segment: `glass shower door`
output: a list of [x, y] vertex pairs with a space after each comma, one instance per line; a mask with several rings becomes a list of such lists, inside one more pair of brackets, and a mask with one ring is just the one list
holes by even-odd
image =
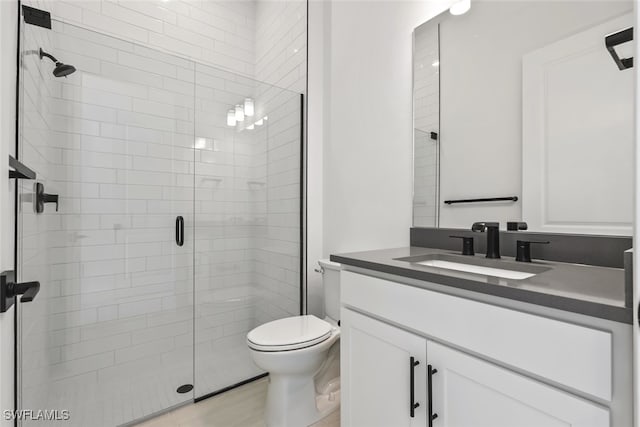
[[[23, 103], [19, 159], [35, 169], [46, 193], [59, 195], [59, 207], [47, 203], [42, 214], [34, 211], [34, 182], [21, 182], [19, 210], [19, 269], [21, 281], [40, 280], [41, 292], [32, 303], [20, 305], [20, 409], [69, 410], [69, 426], [114, 426], [128, 423], [194, 398], [190, 387], [177, 388], [193, 384], [193, 273], [194, 63], [77, 27], [54, 21], [52, 31], [23, 24], [21, 96]], [[78, 70], [64, 79], [52, 75], [54, 64], [34, 53], [41, 48]], [[37, 425], [38, 421], [23, 423]]]
[[246, 341], [246, 334], [255, 327], [272, 320], [300, 314], [301, 221], [300, 216], [301, 184], [301, 94], [201, 64], [196, 64], [196, 95], [195, 234], [195, 359], [196, 397], [205, 396], [264, 373], [253, 362]]

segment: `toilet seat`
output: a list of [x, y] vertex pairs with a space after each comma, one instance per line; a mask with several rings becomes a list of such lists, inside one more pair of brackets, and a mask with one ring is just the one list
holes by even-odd
[[247, 336], [247, 341], [250, 348], [259, 351], [267, 351], [271, 352], [295, 350], [312, 346], [327, 340], [331, 335], [334, 329], [331, 324], [312, 315], [307, 315], [303, 316], [297, 316], [276, 320], [262, 325], [249, 332]]

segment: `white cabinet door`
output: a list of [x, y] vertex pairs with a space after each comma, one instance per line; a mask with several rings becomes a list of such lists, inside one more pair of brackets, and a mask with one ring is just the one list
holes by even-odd
[[[426, 426], [426, 339], [347, 309], [341, 308], [341, 364], [342, 402], [341, 425], [352, 427], [403, 427]], [[411, 379], [413, 375], [414, 402], [418, 405], [411, 417]], [[411, 358], [418, 364], [411, 367]]]
[[474, 357], [430, 341], [427, 342], [428, 362], [438, 371], [433, 376], [432, 388], [433, 412], [438, 415], [433, 422], [433, 427], [552, 427], [558, 426], [591, 427], [605, 427], [610, 425], [610, 418], [608, 409], [564, 392], [524, 376]]

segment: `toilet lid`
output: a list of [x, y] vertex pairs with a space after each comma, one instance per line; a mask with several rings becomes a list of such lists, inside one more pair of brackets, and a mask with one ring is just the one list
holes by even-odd
[[331, 324], [312, 315], [305, 315], [286, 318], [273, 321], [262, 325], [254, 329], [248, 333], [247, 338], [250, 346], [262, 350], [280, 351], [297, 349], [314, 345], [327, 339], [331, 334], [332, 328]]

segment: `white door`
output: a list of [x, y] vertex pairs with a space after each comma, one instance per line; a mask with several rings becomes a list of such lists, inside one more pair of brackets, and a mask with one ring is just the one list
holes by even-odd
[[[632, 26], [633, 14], [627, 14], [524, 55], [523, 61], [523, 218], [533, 231], [597, 234], [630, 235], [632, 231], [634, 166], [634, 73], [633, 69], [619, 70], [605, 47], [604, 36]], [[629, 43], [616, 47], [622, 57], [632, 56]]]
[[433, 412], [439, 416], [433, 422], [433, 427], [553, 427], [557, 426], [592, 427], [605, 427], [610, 425], [608, 409], [531, 379], [527, 377], [442, 345], [428, 341], [427, 348], [429, 362], [437, 371], [433, 376], [432, 390]]
[[[341, 312], [341, 370], [342, 394], [341, 425], [352, 427], [409, 427], [426, 425], [426, 339], [347, 309], [343, 308]], [[412, 401], [415, 407], [413, 417], [410, 410]], [[413, 378], [413, 402], [411, 399]], [[415, 365], [411, 366], [412, 357]]]

